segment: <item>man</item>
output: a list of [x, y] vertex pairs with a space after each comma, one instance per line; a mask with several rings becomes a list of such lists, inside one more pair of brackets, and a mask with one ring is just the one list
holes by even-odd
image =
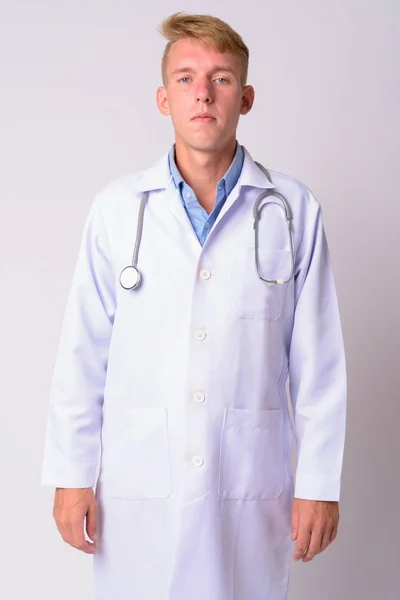
[[[168, 41], [162, 63], [163, 85], [156, 91], [159, 111], [172, 118], [176, 141], [168, 153], [150, 169], [114, 180], [95, 198], [86, 223], [64, 319], [52, 384], [42, 482], [56, 487], [53, 516], [64, 541], [94, 557], [96, 600], [285, 600], [291, 556], [307, 562], [327, 548], [336, 536], [345, 427], [346, 393], [345, 359], [334, 281], [319, 205], [306, 185], [286, 175], [271, 171], [268, 177], [236, 139], [238, 119], [252, 109], [255, 90], [246, 83], [249, 52], [241, 37], [222, 21], [213, 17], [178, 13], [165, 20], [161, 30]], [[291, 455], [294, 440], [285, 387], [289, 378], [298, 455], [295, 483], [292, 476]], [[260, 203], [257, 238], [253, 226], [253, 208], [263, 192], [282, 195], [265, 196]], [[131, 266], [135, 235], [139, 241], [133, 261], [141, 276]], [[287, 209], [292, 212], [292, 231], [284, 219]]]

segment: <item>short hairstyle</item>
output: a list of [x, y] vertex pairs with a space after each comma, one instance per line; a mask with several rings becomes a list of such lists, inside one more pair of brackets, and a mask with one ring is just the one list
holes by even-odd
[[239, 57], [242, 67], [241, 77], [240, 78], [242, 86], [246, 85], [248, 72], [249, 54], [249, 50], [240, 35], [231, 28], [228, 24], [216, 17], [208, 15], [186, 14], [183, 12], [178, 12], [173, 14], [162, 22], [158, 30], [168, 41], [163, 54], [161, 68], [163, 85], [167, 85], [167, 76], [166, 71], [170, 50], [173, 44], [180, 39], [185, 38], [192, 38], [212, 47], [219, 52], [229, 52]]

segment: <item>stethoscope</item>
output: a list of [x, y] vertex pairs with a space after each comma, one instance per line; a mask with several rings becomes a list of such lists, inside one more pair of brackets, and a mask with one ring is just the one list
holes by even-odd
[[[292, 226], [293, 215], [288, 202], [284, 196], [274, 190], [269, 189], [258, 196], [254, 204], [253, 211], [255, 238], [255, 261], [258, 277], [270, 285], [284, 284], [289, 283], [294, 276], [294, 256]], [[274, 196], [281, 201], [281, 206], [284, 211], [287, 225], [290, 245], [291, 261], [291, 273], [289, 279], [280, 278], [273, 280], [269, 280], [262, 277], [259, 268], [258, 239], [258, 224], [261, 218], [261, 210], [259, 210], [260, 203], [267, 197], [271, 197]], [[120, 277], [120, 283], [122, 287], [127, 290], [132, 290], [138, 287], [142, 279], [141, 274], [137, 266], [138, 262], [138, 257], [143, 228], [143, 221], [145, 205], [148, 197], [148, 193], [144, 192], [141, 199], [138, 217], [136, 238], [132, 258], [132, 263], [121, 270]], [[254, 163], [264, 172], [270, 182], [272, 183], [269, 173], [259, 162]], [[267, 205], [269, 203], [264, 203], [263, 206]]]

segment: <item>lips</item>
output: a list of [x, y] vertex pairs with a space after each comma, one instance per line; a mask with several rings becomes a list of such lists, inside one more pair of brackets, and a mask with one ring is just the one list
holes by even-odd
[[210, 122], [215, 120], [215, 118], [209, 115], [200, 115], [196, 117], [193, 120], [200, 122]]

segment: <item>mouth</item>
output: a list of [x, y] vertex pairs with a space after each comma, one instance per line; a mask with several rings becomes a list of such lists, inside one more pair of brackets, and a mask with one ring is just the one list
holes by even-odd
[[202, 115], [195, 117], [193, 120], [197, 122], [208, 123], [212, 122], [216, 120], [215, 118], [209, 115]]

